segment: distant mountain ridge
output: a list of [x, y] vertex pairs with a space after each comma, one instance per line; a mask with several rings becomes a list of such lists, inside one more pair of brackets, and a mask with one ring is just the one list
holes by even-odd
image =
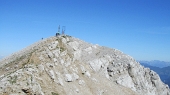
[[0, 59], [4, 58], [2, 57], [4, 56], [0, 56]]
[[148, 61], [144, 61], [142, 60], [137, 62], [142, 63], [144, 63], [150, 65], [150, 66], [159, 67], [161, 68], [170, 66], [170, 62], [167, 62], [158, 60]]

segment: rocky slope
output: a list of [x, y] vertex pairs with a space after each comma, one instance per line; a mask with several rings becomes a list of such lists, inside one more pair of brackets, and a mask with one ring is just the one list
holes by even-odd
[[47, 38], [40, 41], [10, 56], [5, 58], [0, 61], [0, 94], [3, 95], [170, 95], [169, 87], [162, 82], [157, 74], [153, 71], [149, 69], [142, 66], [131, 57], [125, 54], [118, 50], [91, 44], [85, 42], [76, 38], [68, 36], [64, 36], [53, 37]]
[[149, 68], [154, 71], [159, 75], [161, 80], [169, 86], [170, 86], [170, 66], [161, 68], [153, 66], [148, 65], [148, 64], [143, 63], [139, 63], [145, 67]]

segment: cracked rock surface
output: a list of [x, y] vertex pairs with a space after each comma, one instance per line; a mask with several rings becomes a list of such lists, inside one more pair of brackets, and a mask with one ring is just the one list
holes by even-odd
[[142, 66], [131, 57], [116, 49], [113, 49], [97, 45], [90, 44], [79, 39], [69, 36], [63, 35], [59, 35], [61, 36], [47, 38], [37, 42], [31, 45], [20, 51], [13, 54], [12, 55], [0, 60], [0, 95], [170, 95], [170, 91], [168, 85], [164, 84], [160, 79], [159, 75], [148, 68], [145, 68]]

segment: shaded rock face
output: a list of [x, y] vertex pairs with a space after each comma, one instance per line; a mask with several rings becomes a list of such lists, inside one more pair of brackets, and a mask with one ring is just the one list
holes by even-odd
[[54, 95], [116, 95], [170, 95], [170, 91], [168, 86], [161, 81], [159, 77], [155, 72], [143, 67], [138, 63], [131, 57], [125, 54], [118, 50], [90, 44], [73, 37], [60, 35], [60, 36], [47, 38], [40, 41], [10, 56], [5, 58], [0, 61], [0, 94], [3, 95]]

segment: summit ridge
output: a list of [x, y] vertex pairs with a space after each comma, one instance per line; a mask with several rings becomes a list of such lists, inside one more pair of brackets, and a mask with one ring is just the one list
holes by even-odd
[[170, 95], [170, 91], [169, 87], [160, 80], [158, 74], [148, 68], [143, 67], [130, 56], [125, 54], [119, 50], [97, 45], [90, 44], [77, 38], [72, 37], [67, 35], [58, 35], [60, 36], [47, 38], [37, 42], [29, 46], [24, 49], [9, 56], [0, 60], [0, 94], [3, 95]]

